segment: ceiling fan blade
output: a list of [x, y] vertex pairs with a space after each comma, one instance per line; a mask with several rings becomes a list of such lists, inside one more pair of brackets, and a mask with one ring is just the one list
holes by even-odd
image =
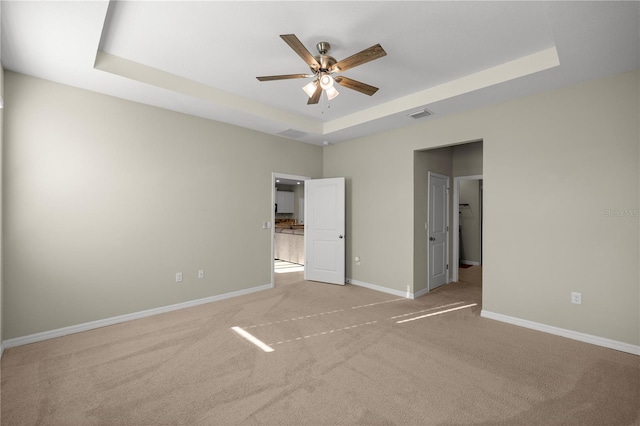
[[293, 34], [288, 34], [279, 36], [314, 70], [320, 69], [320, 65], [314, 57], [306, 48], [298, 38]]
[[341, 72], [387, 55], [386, 53], [379, 43], [364, 50], [338, 62], [331, 68], [331, 72]]
[[270, 81], [277, 80], [292, 79], [305, 78], [312, 77], [315, 75], [309, 74], [291, 74], [287, 75], [281, 75], [267, 76], [255, 77], [260, 81]]
[[317, 104], [319, 102], [322, 92], [322, 87], [318, 84], [316, 89], [314, 93], [309, 99], [307, 103], [309, 105], [313, 104]]
[[378, 88], [343, 76], [339, 76], [335, 78], [335, 82], [339, 84], [344, 87], [352, 89], [364, 94], [371, 96], [377, 92]]

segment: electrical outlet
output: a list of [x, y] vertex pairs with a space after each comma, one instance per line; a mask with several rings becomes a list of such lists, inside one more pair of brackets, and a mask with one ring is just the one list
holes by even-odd
[[204, 278], [205, 274], [204, 270], [202, 269], [198, 271], [198, 278], [200, 279]]
[[571, 303], [574, 304], [581, 304], [581, 293], [573, 292], [571, 294]]
[[183, 276], [182, 272], [177, 272], [176, 275], [176, 283], [179, 283], [183, 281]]

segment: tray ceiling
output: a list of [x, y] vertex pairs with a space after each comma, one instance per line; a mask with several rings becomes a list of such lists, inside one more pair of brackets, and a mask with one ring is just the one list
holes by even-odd
[[[520, 97], [640, 67], [640, 2], [433, 2], [429, 1], [345, 2], [117, 1], [2, 1], [2, 47], [0, 59], [6, 69], [126, 99], [273, 134], [282, 134], [310, 144], [334, 143]], [[371, 97], [339, 86], [340, 96], [329, 102], [323, 98], [318, 105], [306, 105], [307, 96], [301, 89], [308, 80], [256, 81], [258, 75], [309, 73], [308, 67], [278, 36], [295, 33], [311, 53], [316, 53], [315, 44], [327, 40], [332, 46], [330, 54], [339, 60], [380, 42], [388, 56], [346, 71], [343, 75], [381, 88]], [[407, 114], [426, 108], [431, 115], [417, 120]]]

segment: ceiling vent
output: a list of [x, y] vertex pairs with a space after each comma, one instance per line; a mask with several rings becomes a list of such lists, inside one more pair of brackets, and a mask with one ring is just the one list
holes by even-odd
[[303, 136], [307, 135], [307, 133], [297, 130], [289, 128], [285, 130], [278, 133], [277, 134], [277, 135], [285, 137], [295, 139], [303, 137]]
[[416, 111], [415, 111], [408, 114], [409, 117], [416, 119], [429, 116], [433, 114], [429, 111], [425, 109], [421, 109]]

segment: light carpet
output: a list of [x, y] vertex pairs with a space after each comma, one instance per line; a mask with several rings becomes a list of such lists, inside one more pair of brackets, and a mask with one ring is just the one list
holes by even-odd
[[[281, 274], [275, 289], [6, 350], [2, 362], [2, 425], [438, 425], [638, 425], [640, 406], [640, 357], [479, 317], [481, 306], [480, 266], [460, 270], [461, 281], [440, 288], [414, 301], [355, 286], [336, 286], [304, 281], [301, 273]], [[230, 329], [237, 325], [275, 350], [268, 354]]]

